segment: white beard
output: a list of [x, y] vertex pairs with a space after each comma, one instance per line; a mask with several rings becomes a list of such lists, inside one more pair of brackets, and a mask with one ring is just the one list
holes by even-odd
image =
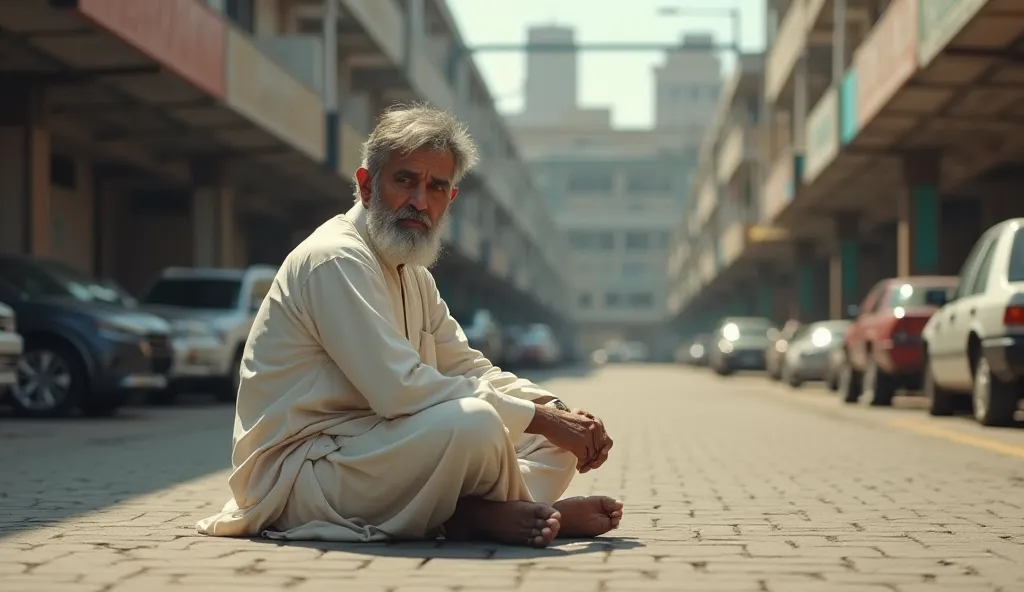
[[[435, 223], [431, 223], [425, 212], [419, 212], [409, 206], [393, 212], [378, 196], [378, 192], [374, 191], [367, 209], [367, 225], [369, 237], [376, 249], [391, 263], [404, 265], [429, 267], [436, 263], [442, 252], [442, 231], [447, 219], [447, 210]], [[399, 225], [400, 221], [410, 219], [420, 221], [426, 225], [427, 229], [406, 228]]]

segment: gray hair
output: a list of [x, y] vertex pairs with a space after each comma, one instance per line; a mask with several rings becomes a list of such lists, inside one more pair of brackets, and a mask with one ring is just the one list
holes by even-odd
[[478, 162], [478, 150], [465, 125], [450, 113], [420, 104], [408, 105], [396, 105], [386, 110], [375, 128], [363, 146], [362, 167], [367, 169], [374, 184], [378, 181], [381, 171], [392, 153], [407, 154], [424, 146], [435, 150], [446, 150], [453, 156], [455, 167], [454, 184], [458, 184]]

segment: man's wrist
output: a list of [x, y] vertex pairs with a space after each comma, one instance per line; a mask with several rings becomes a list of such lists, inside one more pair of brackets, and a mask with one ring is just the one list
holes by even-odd
[[553, 407], [546, 404], [535, 404], [535, 411], [533, 419], [527, 428], [526, 433], [543, 436], [547, 436], [553, 423], [554, 417], [559, 411]]

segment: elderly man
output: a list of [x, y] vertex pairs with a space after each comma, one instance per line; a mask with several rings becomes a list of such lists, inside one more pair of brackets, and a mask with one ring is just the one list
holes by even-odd
[[475, 146], [462, 125], [449, 114], [422, 106], [386, 112], [364, 147], [363, 166], [356, 173], [359, 200], [351, 210], [324, 223], [287, 257], [256, 317], [244, 351], [233, 439], [232, 497], [221, 513], [197, 523], [200, 532], [213, 535], [349, 541], [438, 538], [546, 546], [557, 536], [591, 537], [618, 527], [623, 504], [601, 496], [560, 499], [575, 473], [593, 470], [605, 462], [612, 444], [601, 421], [583, 410], [573, 411], [537, 385], [500, 370], [471, 347], [441, 298], [429, 270], [440, 252], [440, 230], [459, 183], [477, 159]]

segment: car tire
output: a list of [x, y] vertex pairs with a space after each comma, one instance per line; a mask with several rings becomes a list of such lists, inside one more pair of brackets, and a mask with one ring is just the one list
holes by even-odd
[[956, 410], [956, 398], [953, 393], [939, 386], [935, 380], [931, 366], [930, 359], [926, 354], [924, 361], [923, 368], [923, 384], [922, 389], [924, 397], [928, 400], [928, 411], [931, 416], [950, 416], [954, 414]]
[[1015, 424], [1015, 415], [1018, 405], [1018, 397], [1015, 384], [1002, 381], [992, 373], [991, 366], [983, 354], [976, 365], [972, 394], [973, 404], [973, 414], [976, 420], [983, 425], [1005, 427]]
[[849, 404], [856, 403], [859, 399], [862, 392], [862, 376], [853, 367], [847, 360], [840, 369], [840, 374], [838, 391], [842, 402]]
[[[14, 405], [16, 413], [21, 416], [43, 418], [70, 416], [90, 394], [89, 375], [84, 361], [79, 353], [72, 345], [61, 340], [48, 338], [30, 337], [26, 341], [24, 352], [18, 366], [18, 385], [12, 389], [9, 398]], [[52, 397], [57, 397], [54, 402], [43, 407], [30, 403], [29, 398], [41, 395], [34, 389], [41, 388], [38, 381], [40, 376], [45, 376], [48, 383], [57, 387], [57, 391], [50, 391]]]
[[803, 383], [798, 374], [787, 365], [782, 365], [782, 375], [781, 380], [793, 388], [800, 388], [803, 384]]
[[243, 352], [243, 348], [239, 347], [237, 350], [232, 362], [229, 373], [222, 387], [215, 392], [215, 397], [217, 401], [227, 403], [236, 401], [240, 380], [240, 369], [242, 361]]
[[887, 374], [879, 368], [877, 363], [874, 359], [870, 359], [867, 369], [862, 380], [863, 384], [863, 388], [864, 402], [870, 406], [891, 406], [896, 392], [896, 384], [892, 377]]

